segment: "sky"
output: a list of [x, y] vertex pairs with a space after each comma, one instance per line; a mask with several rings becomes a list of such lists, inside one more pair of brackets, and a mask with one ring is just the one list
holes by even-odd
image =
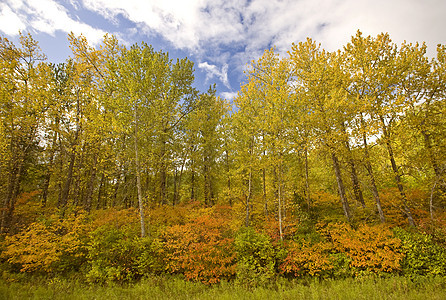
[[72, 55], [67, 38], [70, 32], [84, 35], [92, 46], [99, 46], [105, 33], [114, 34], [121, 43], [127, 46], [144, 41], [158, 50], [168, 52], [172, 59], [187, 57], [195, 63], [195, 86], [203, 92], [212, 84], [216, 82], [218, 94], [229, 100], [233, 98], [245, 79], [243, 72], [249, 62], [261, 56], [264, 50], [274, 47], [284, 56], [293, 43], [304, 41], [309, 37], [318, 42], [328, 51], [335, 51], [342, 48], [359, 29], [366, 35], [375, 36], [382, 32], [388, 32], [395, 43], [410, 42], [426, 42], [429, 56], [435, 56], [436, 44], [446, 44], [446, 0], [225, 0], [36, 0], [0, 0], [0, 35], [9, 39], [18, 45], [18, 32], [31, 33], [51, 62], [63, 62]]

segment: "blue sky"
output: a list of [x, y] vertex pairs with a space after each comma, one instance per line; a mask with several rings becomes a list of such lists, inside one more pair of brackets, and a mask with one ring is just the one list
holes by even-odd
[[115, 34], [121, 43], [128, 45], [143, 41], [154, 46], [158, 50], [168, 51], [172, 58], [186, 56], [195, 62], [196, 87], [204, 92], [211, 83], [216, 83], [219, 95], [230, 100], [239, 89], [244, 79], [243, 70], [250, 61], [259, 57], [265, 49], [275, 46], [284, 56], [291, 45], [310, 37], [321, 43], [324, 48], [331, 51], [337, 50], [347, 43], [359, 28], [366, 35], [376, 35], [381, 32], [388, 32], [393, 40], [398, 44], [406, 40], [410, 42], [427, 42], [428, 54], [434, 57], [436, 44], [446, 44], [446, 0], [232, 0], [27, 0], [0, 0], [0, 34], [16, 43], [19, 30], [31, 33], [51, 62], [62, 62], [71, 55], [67, 40], [67, 33], [83, 34], [92, 45], [99, 45], [105, 33]]

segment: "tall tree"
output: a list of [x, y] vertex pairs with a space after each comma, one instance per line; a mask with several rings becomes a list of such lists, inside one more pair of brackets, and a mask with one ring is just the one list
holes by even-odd
[[40, 127], [44, 119], [45, 104], [48, 97], [49, 73], [48, 65], [43, 62], [46, 58], [41, 52], [37, 42], [29, 35], [20, 35], [20, 47], [18, 48], [6, 38], [0, 38], [0, 79], [1, 83], [0, 106], [0, 120], [2, 124], [4, 145], [7, 149], [6, 161], [4, 165], [6, 182], [1, 183], [5, 186], [2, 205], [1, 226], [0, 231], [4, 232], [8, 230], [11, 224], [16, 201], [22, 189], [22, 182], [37, 147]]
[[339, 88], [337, 85], [336, 62], [334, 54], [324, 51], [311, 38], [306, 41], [298, 44], [293, 44], [290, 54], [293, 75], [297, 81], [298, 94], [305, 102], [306, 111], [309, 124], [314, 128], [318, 142], [323, 147], [328, 150], [332, 162], [338, 188], [338, 191], [342, 205], [345, 217], [349, 220], [351, 219], [351, 213], [349, 204], [347, 200], [344, 182], [341, 172], [341, 164], [339, 158], [339, 150], [340, 132], [339, 125], [343, 121], [341, 113], [344, 109], [339, 109], [343, 104], [341, 100], [345, 98], [339, 92]]

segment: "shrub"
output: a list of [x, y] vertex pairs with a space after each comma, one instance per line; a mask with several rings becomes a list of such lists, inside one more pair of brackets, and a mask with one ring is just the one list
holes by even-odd
[[401, 242], [393, 234], [387, 226], [383, 225], [370, 226], [365, 224], [361, 225], [355, 230], [349, 224], [343, 223], [331, 224], [320, 231], [332, 242], [336, 253], [345, 253], [350, 261], [349, 266], [353, 276], [370, 273], [378, 274], [383, 273], [390, 273], [399, 270], [401, 261], [403, 256], [399, 250]]
[[275, 256], [275, 250], [268, 236], [264, 234], [258, 233], [251, 227], [242, 227], [235, 240], [235, 247], [237, 254], [237, 282], [247, 287], [253, 287], [257, 285], [265, 285], [274, 277], [276, 261]]
[[353, 229], [349, 224], [342, 223], [323, 225], [318, 230], [323, 240], [319, 240], [313, 238], [309, 240], [301, 239], [297, 242], [293, 241], [286, 244], [288, 254], [280, 266], [281, 273], [288, 274], [298, 277], [311, 276], [323, 278], [332, 277], [340, 278], [350, 276], [357, 276], [365, 274], [376, 274], [391, 273], [399, 270], [401, 261], [403, 256], [400, 252], [400, 243], [399, 239], [395, 238], [389, 228], [382, 225], [376, 226], [361, 225], [357, 230]]
[[219, 282], [223, 278], [228, 279], [234, 276], [235, 272], [235, 254], [233, 244], [232, 232], [228, 229], [230, 220], [225, 214], [225, 208], [213, 208], [201, 211], [203, 214], [192, 219], [187, 223], [183, 225], [175, 225], [164, 228], [160, 235], [163, 249], [161, 254], [165, 264], [165, 271], [174, 274], [184, 274], [187, 280], [200, 281], [207, 284]]
[[402, 268], [403, 274], [411, 276], [422, 275], [446, 275], [446, 250], [443, 246], [434, 242], [431, 235], [417, 232], [412, 232], [399, 228], [395, 228], [394, 231], [396, 236], [401, 240], [402, 244], [401, 248], [404, 255], [404, 258], [402, 262]]
[[286, 244], [286, 249], [289, 251], [279, 268], [282, 273], [298, 277], [312, 276], [322, 278], [331, 277], [334, 271], [334, 261], [335, 257], [331, 257], [331, 253], [333, 248], [333, 244], [326, 242], [318, 242], [314, 244], [307, 241], [302, 240], [299, 242], [291, 241]]
[[65, 273], [70, 271], [79, 269], [86, 259], [85, 236], [86, 228], [85, 217], [82, 213], [77, 215], [70, 215], [63, 219], [53, 216], [48, 219], [43, 219], [37, 222], [32, 223], [24, 230], [14, 235], [5, 237], [5, 249], [2, 256], [8, 263], [18, 265], [21, 272], [54, 273]]
[[[147, 248], [147, 241], [139, 238], [126, 227], [116, 228], [104, 225], [98, 228], [94, 231], [90, 233], [90, 240], [87, 246], [88, 252], [88, 257], [90, 268], [86, 275], [88, 281], [100, 283], [118, 281], [130, 281], [140, 276], [141, 261], [138, 261], [142, 254]], [[144, 264], [148, 264], [146, 259]]]

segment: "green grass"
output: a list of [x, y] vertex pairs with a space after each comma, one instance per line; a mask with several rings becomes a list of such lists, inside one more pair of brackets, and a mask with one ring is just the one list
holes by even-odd
[[224, 299], [232, 300], [237, 299], [368, 299], [402, 299], [406, 300], [415, 299], [446, 299], [446, 278], [419, 278], [414, 281], [401, 277], [366, 279], [354, 279], [301, 282], [280, 280], [273, 287], [246, 289], [240, 286], [225, 282], [210, 287], [202, 284], [189, 282], [173, 277], [151, 277], [130, 285], [88, 285], [78, 281], [60, 280], [55, 279], [47, 281], [39, 280], [24, 282], [0, 282], [0, 299], [104, 299], [108, 300], [117, 299]]

